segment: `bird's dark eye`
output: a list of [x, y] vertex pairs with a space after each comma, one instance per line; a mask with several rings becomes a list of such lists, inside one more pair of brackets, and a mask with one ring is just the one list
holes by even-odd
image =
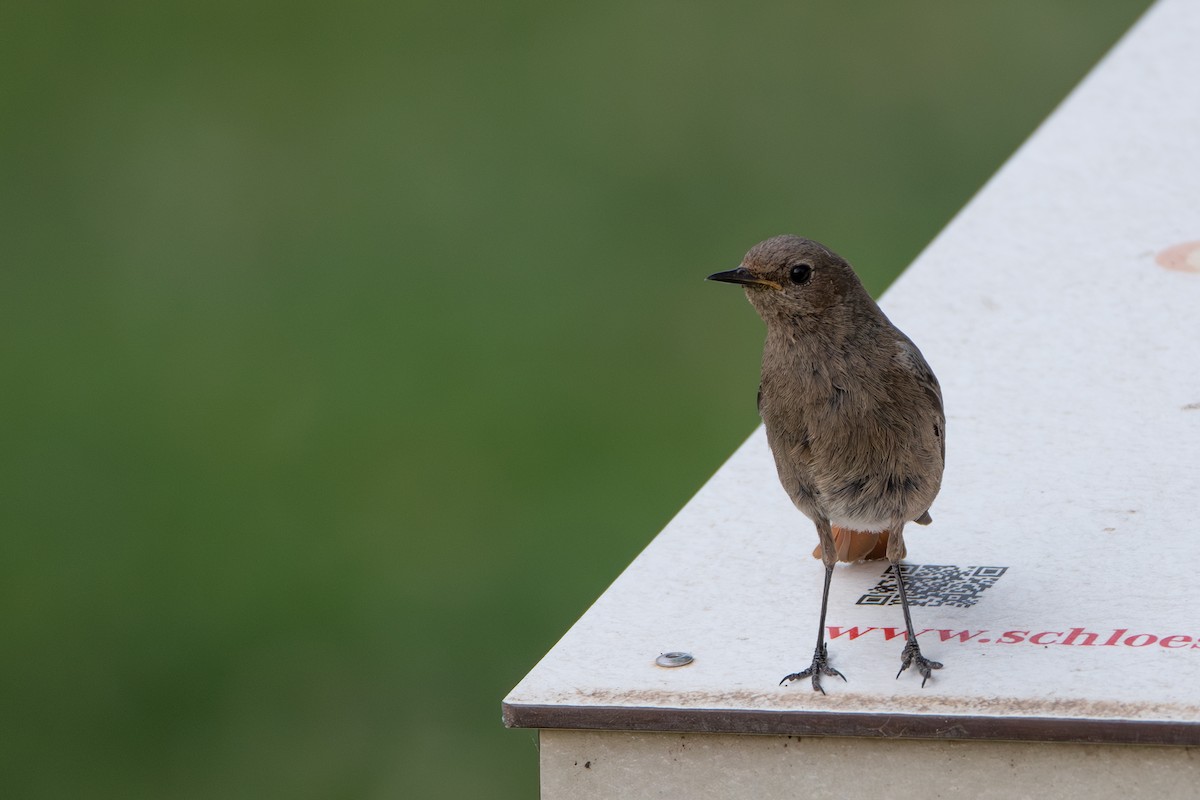
[[798, 264], [791, 268], [789, 277], [792, 283], [797, 284], [802, 284], [807, 282], [811, 275], [812, 269], [810, 265], [806, 264]]

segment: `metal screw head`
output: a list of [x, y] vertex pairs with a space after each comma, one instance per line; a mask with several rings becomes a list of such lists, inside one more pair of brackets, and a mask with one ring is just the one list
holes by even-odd
[[664, 667], [679, 667], [687, 665], [693, 662], [694, 658], [690, 653], [675, 651], [660, 654], [656, 659], [655, 663], [659, 666]]

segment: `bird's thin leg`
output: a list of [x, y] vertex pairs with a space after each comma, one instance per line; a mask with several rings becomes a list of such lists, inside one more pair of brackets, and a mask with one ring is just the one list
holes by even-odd
[[[824, 559], [825, 565], [825, 575], [816, 647], [811, 665], [803, 671], [787, 675], [781, 680], [780, 684], [811, 677], [813, 689], [825, 693], [820, 683], [820, 675], [841, 677], [845, 681], [845, 676], [837, 670], [829, 666], [827, 651], [824, 640], [826, 618], [829, 592], [836, 555], [831, 558], [827, 555]], [[825, 553], [832, 553], [832, 534], [828, 532], [828, 522], [824, 527], [818, 522], [818, 529]]]
[[903, 671], [911, 666], [915, 665], [917, 670], [922, 676], [922, 688], [931, 676], [931, 670], [943, 668], [941, 663], [927, 659], [922, 655], [917, 641], [917, 637], [913, 626], [900, 561], [893, 561], [892, 567], [896, 577], [907, 631], [907, 641], [902, 654], [902, 664], [896, 676], [898, 678]]

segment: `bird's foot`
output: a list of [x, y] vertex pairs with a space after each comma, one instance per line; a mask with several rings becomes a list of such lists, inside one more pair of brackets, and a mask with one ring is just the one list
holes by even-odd
[[813, 690], [826, 694], [820, 683], [820, 675], [841, 677], [846, 682], [845, 676], [837, 670], [829, 666], [827, 650], [823, 643], [815, 649], [812, 664], [805, 670], [785, 676], [780, 682], [780, 685], [805, 678], [811, 677]]
[[911, 666], [915, 666], [916, 670], [923, 678], [921, 686], [924, 687], [926, 682], [931, 676], [932, 670], [943, 668], [943, 663], [930, 660], [923, 656], [915, 639], [909, 639], [902, 652], [902, 665], [897, 674], [897, 679], [907, 669]]

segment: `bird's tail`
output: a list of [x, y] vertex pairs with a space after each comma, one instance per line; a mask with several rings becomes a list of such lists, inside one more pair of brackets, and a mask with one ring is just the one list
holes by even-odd
[[[850, 530], [832, 526], [833, 537], [839, 561], [853, 563], [861, 561], [885, 559], [889, 535], [889, 531], [875, 532], [865, 532]], [[813, 552], [814, 558], [821, 559], [821, 547], [819, 543]]]

